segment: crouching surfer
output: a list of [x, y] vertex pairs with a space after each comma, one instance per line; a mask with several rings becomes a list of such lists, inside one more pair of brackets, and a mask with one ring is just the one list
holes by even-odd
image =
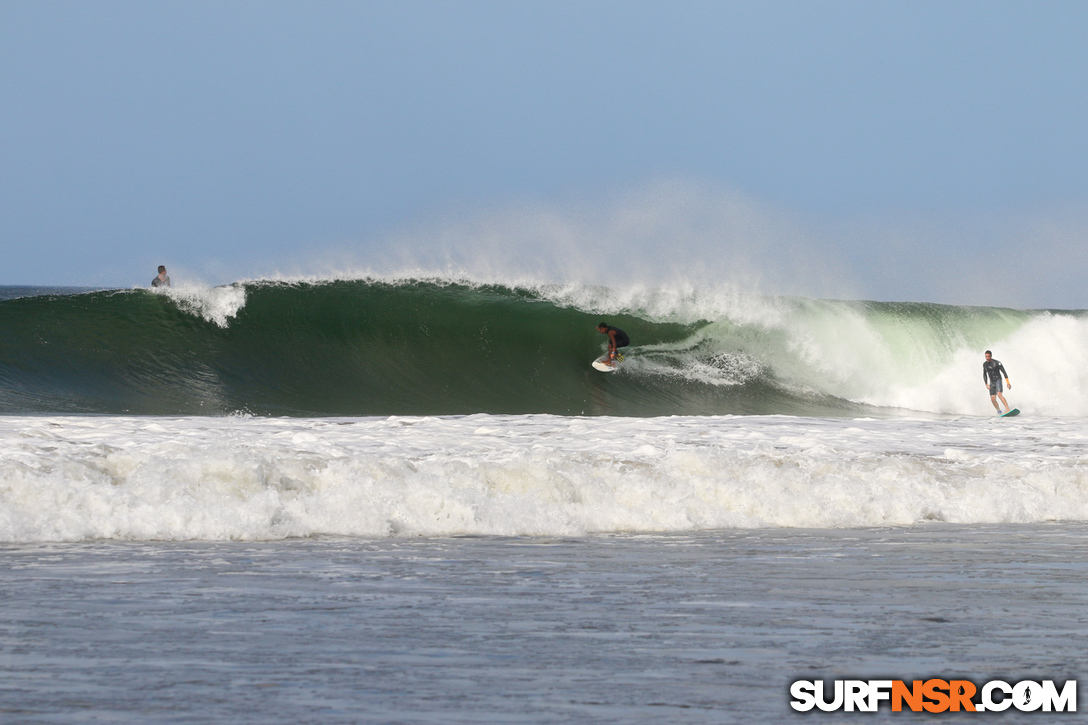
[[623, 330], [609, 325], [602, 321], [597, 327], [598, 331], [608, 336], [609, 340], [608, 356], [610, 364], [614, 365], [617, 359], [622, 360], [622, 356], [617, 352], [621, 348], [626, 347], [630, 344], [630, 340], [628, 336]]
[[1011, 391], [1011, 383], [1001, 362], [992, 358], [992, 352], [988, 350], [985, 353], [985, 361], [983, 365], [983, 376], [984, 384], [989, 390], [991, 401], [998, 413], [1003, 413], [997, 402], [998, 398], [1005, 407], [1005, 413], [1009, 413], [1010, 407], [1002, 393], [1002, 377]]

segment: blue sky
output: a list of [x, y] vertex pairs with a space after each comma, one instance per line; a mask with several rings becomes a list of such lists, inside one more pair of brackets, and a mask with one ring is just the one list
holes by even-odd
[[[3, 2], [0, 9], [0, 284], [145, 285], [160, 262], [178, 276], [216, 283], [265, 274], [327, 270], [332, 260], [363, 267], [391, 258], [423, 264], [439, 259], [471, 260], [474, 234], [485, 228], [515, 251], [550, 247], [538, 226], [542, 214], [564, 231], [555, 255], [608, 238], [602, 252], [622, 257], [635, 247], [649, 267], [681, 248], [694, 269], [743, 253], [773, 291], [1024, 306], [1088, 307], [1083, 288], [1088, 224], [1088, 2], [223, 2]], [[658, 209], [649, 233], [628, 247], [616, 223], [633, 205]], [[787, 255], [813, 264], [786, 271], [778, 262]], [[727, 211], [749, 218], [740, 233]]]

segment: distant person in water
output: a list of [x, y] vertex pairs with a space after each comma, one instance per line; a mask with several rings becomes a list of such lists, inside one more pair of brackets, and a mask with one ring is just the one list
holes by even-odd
[[172, 286], [170, 277], [167, 274], [166, 266], [160, 265], [158, 268], [158, 275], [152, 280], [151, 285], [153, 288], [162, 287], [170, 287]]
[[988, 387], [992, 403], [999, 414], [1003, 412], [997, 402], [998, 398], [1005, 407], [1005, 413], [1009, 412], [1010, 407], [1002, 393], [1002, 377], [1011, 391], [1011, 383], [1001, 362], [992, 358], [992, 352], [988, 350], [985, 353], [985, 361], [983, 365], [983, 373], [984, 385]]
[[609, 340], [609, 362], [615, 361], [618, 355], [618, 349], [628, 346], [630, 343], [629, 337], [625, 332], [602, 321], [597, 327], [598, 331], [608, 336]]

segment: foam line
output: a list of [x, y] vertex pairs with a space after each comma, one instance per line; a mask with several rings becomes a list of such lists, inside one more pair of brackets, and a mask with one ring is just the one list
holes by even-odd
[[928, 522], [1003, 523], [1088, 520], [1088, 436], [1080, 422], [1059, 419], [843, 420], [780, 417], [624, 419], [478, 415], [456, 418], [318, 419], [58, 417], [0, 417], [0, 541], [161, 540], [264, 540], [324, 534], [372, 537], [475, 535], [569, 535], [629, 531], [680, 531], [743, 527], [839, 527], [910, 526]]

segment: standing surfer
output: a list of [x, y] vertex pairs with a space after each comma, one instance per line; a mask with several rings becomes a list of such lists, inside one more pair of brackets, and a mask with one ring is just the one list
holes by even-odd
[[629, 337], [625, 332], [602, 321], [597, 327], [598, 331], [608, 336], [609, 340], [609, 346], [608, 353], [610, 362], [614, 363], [618, 355], [618, 349], [628, 346], [630, 343]]
[[1001, 362], [992, 358], [992, 352], [988, 350], [985, 353], [985, 361], [983, 365], [983, 376], [984, 384], [989, 390], [992, 404], [1000, 415], [1002, 411], [997, 401], [998, 398], [1004, 404], [1006, 414], [1011, 408], [1002, 393], [1002, 377], [1011, 391], [1011, 383]]

